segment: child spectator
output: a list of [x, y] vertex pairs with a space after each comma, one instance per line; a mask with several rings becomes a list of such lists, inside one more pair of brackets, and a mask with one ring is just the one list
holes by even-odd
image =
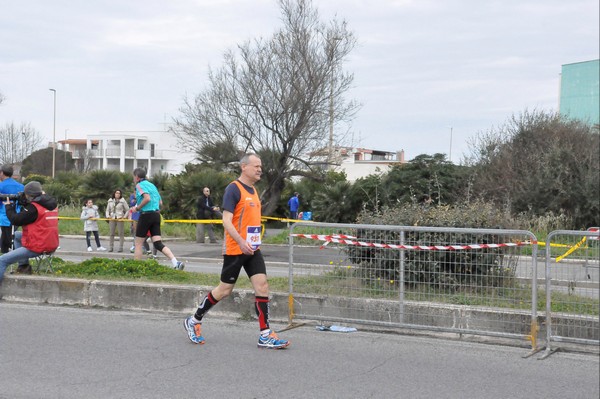
[[100, 242], [99, 236], [97, 219], [100, 217], [97, 206], [93, 204], [93, 199], [88, 199], [85, 206], [83, 207], [80, 219], [85, 221], [84, 224], [84, 230], [86, 234], [87, 251], [92, 252], [93, 250], [91, 246], [90, 237], [93, 232], [98, 251], [106, 251], [106, 248], [103, 247]]

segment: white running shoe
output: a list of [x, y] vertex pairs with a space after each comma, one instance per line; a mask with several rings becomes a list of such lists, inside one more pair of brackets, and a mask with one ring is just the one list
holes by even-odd
[[92, 252], [93, 250], [91, 246], [87, 248], [88, 253], [89, 252]]
[[97, 251], [107, 251], [107, 249], [101, 246], [97, 248]]

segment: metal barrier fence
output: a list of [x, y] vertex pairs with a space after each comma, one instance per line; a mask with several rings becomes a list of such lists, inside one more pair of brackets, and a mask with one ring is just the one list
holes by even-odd
[[[315, 320], [321, 323], [332, 322], [352, 323], [457, 333], [527, 339], [531, 341], [533, 354], [537, 349], [537, 238], [529, 231], [515, 230], [338, 224], [299, 222], [290, 227], [289, 256], [289, 323], [294, 326], [296, 319]], [[321, 246], [319, 252], [302, 250], [307, 246]]]
[[545, 358], [559, 348], [553, 346], [553, 342], [563, 342], [590, 345], [600, 345], [600, 330], [599, 326], [600, 296], [599, 266], [600, 258], [598, 229], [594, 228], [587, 231], [577, 231], [559, 230], [551, 232], [546, 239], [546, 256], [545, 279], [546, 301], [546, 349], [541, 358]]

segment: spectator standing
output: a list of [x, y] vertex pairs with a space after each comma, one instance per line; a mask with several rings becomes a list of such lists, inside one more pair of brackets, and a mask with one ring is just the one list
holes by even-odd
[[106, 211], [106, 217], [109, 221], [110, 238], [109, 245], [109, 252], [113, 252], [114, 246], [115, 231], [118, 230], [119, 236], [119, 245], [118, 252], [123, 252], [124, 240], [124, 223], [129, 210], [129, 206], [126, 200], [122, 196], [121, 190], [115, 190], [112, 196], [108, 201]]
[[[13, 172], [13, 166], [7, 164], [0, 166], [0, 194], [16, 194], [24, 191], [24, 186], [12, 178]], [[0, 202], [0, 228], [1, 232], [0, 245], [0, 249], [1, 253], [7, 253], [12, 246], [13, 236], [13, 227], [7, 216], [4, 202]], [[15, 210], [19, 212], [19, 204], [16, 204]]]
[[298, 219], [298, 212], [300, 203], [299, 202], [299, 193], [295, 192], [293, 196], [288, 200], [288, 204], [290, 213], [290, 219]]
[[223, 224], [225, 231], [225, 241], [223, 247], [223, 254], [224, 260], [219, 284], [204, 297], [194, 315], [185, 319], [183, 323], [189, 338], [194, 344], [204, 344], [205, 340], [202, 335], [201, 326], [202, 319], [207, 312], [220, 301], [231, 294], [243, 266], [251, 282], [255, 293], [255, 308], [259, 322], [260, 334], [258, 340], [258, 348], [282, 349], [289, 345], [288, 341], [279, 339], [276, 333], [269, 328], [269, 289], [266, 273], [266, 266], [260, 249], [261, 239], [261, 204], [257, 189], [253, 185], [259, 181], [262, 173], [262, 165], [261, 160], [256, 154], [247, 154], [240, 160], [241, 174], [239, 178], [227, 186], [223, 199]]
[[22, 231], [15, 232], [15, 241], [14, 250], [0, 256], [0, 282], [2, 281], [6, 268], [11, 264], [18, 263], [17, 273], [31, 274], [31, 267], [28, 260], [45, 252], [54, 252], [59, 246], [58, 221], [58, 210], [56, 200], [43, 192], [41, 184], [36, 181], [31, 181], [25, 186], [23, 191], [26, 199], [22, 205], [21, 209], [18, 213], [15, 205], [7, 200], [3, 201], [3, 205], [6, 209], [6, 214], [12, 225], [17, 226], [23, 226]]
[[[210, 189], [207, 187], [203, 187], [203, 192], [199, 197], [197, 203], [197, 213], [196, 215], [197, 219], [211, 219], [222, 218], [222, 214], [219, 207], [214, 205], [212, 198], [210, 194]], [[205, 228], [205, 223], [198, 223], [196, 226], [196, 243], [205, 243], [205, 236], [204, 232]], [[214, 227], [212, 223], [208, 223], [206, 229], [208, 232], [210, 243], [217, 243], [214, 232]]]
[[86, 206], [83, 207], [80, 219], [84, 221], [84, 230], [86, 234], [87, 251], [92, 253], [92, 250], [90, 238], [93, 233], [98, 252], [99, 251], [106, 251], [106, 249], [101, 245], [99, 235], [99, 230], [97, 221], [100, 217], [97, 206], [93, 204], [93, 200], [89, 198], [86, 202]]
[[173, 268], [179, 270], [184, 270], [184, 263], [177, 260], [177, 259], [168, 247], [163, 244], [161, 238], [161, 220], [160, 209], [162, 202], [160, 195], [155, 185], [146, 180], [146, 171], [142, 168], [136, 168], [133, 172], [133, 176], [135, 184], [136, 204], [132, 208], [132, 212], [139, 211], [140, 213], [136, 231], [135, 244], [135, 259], [141, 259], [143, 254], [142, 249], [147, 233], [150, 232], [151, 240], [155, 248], [171, 260]]

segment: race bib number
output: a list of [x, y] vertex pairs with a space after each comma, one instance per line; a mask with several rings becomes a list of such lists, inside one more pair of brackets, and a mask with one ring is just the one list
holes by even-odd
[[260, 226], [248, 226], [247, 229], [246, 241], [251, 244], [252, 247], [255, 251], [261, 244], [261, 233], [262, 227]]

